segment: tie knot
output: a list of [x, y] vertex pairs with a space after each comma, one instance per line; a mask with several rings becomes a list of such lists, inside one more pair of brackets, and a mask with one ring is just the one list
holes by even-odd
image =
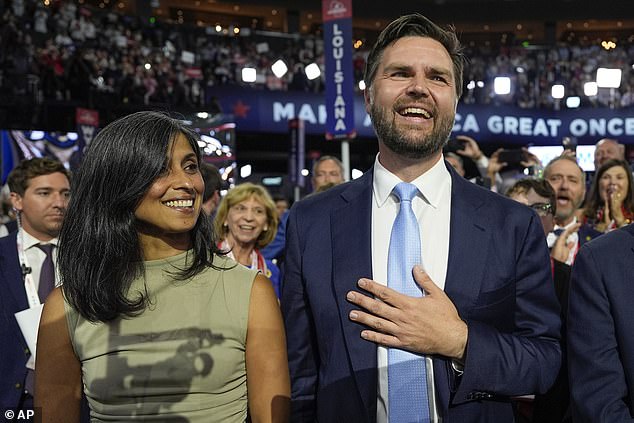
[[411, 201], [416, 195], [419, 191], [415, 185], [405, 182], [401, 182], [396, 185], [393, 190], [393, 193], [398, 197], [401, 202], [406, 201]]
[[37, 244], [36, 247], [43, 251], [47, 256], [51, 257], [52, 252], [55, 247], [55, 245], [53, 244]]

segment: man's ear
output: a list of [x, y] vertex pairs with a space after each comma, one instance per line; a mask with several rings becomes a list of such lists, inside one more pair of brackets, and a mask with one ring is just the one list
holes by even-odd
[[366, 87], [366, 89], [362, 92], [364, 93], [364, 97], [365, 109], [368, 114], [370, 113], [371, 101], [372, 103], [371, 94], [371, 87]]
[[23, 208], [22, 200], [23, 202], [22, 196], [14, 192], [10, 192], [10, 200], [13, 208], [19, 212], [21, 212]]

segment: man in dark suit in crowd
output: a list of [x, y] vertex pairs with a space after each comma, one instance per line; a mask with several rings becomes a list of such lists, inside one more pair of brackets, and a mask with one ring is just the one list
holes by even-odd
[[572, 417], [574, 422], [584, 423], [609, 422], [634, 422], [634, 322], [634, 289], [634, 225], [629, 225], [621, 229], [610, 232], [584, 245], [577, 256], [572, 272], [568, 314], [568, 354]]
[[385, 28], [367, 58], [365, 101], [379, 141], [379, 154], [373, 168], [362, 177], [295, 204], [288, 219], [285, 277], [281, 302], [286, 326], [292, 389], [292, 421], [399, 422], [423, 421], [464, 422], [505, 422], [514, 421], [509, 396], [547, 391], [557, 375], [561, 361], [559, 310], [552, 283], [548, 251], [538, 216], [528, 208], [469, 183], [454, 172], [442, 158], [442, 148], [449, 137], [462, 87], [463, 56], [454, 32], [439, 27], [420, 14], [402, 16]]
[[[21, 225], [18, 231], [0, 239], [0, 409], [33, 409], [33, 372], [25, 366], [31, 355], [22, 332], [16, 320], [15, 313], [38, 306], [43, 302], [54, 285], [54, 274], [45, 269], [48, 256], [52, 254], [49, 264], [55, 261], [57, 239], [69, 197], [69, 173], [60, 162], [45, 157], [22, 161], [8, 176], [12, 204], [17, 213]], [[46, 274], [51, 278], [44, 282]], [[52, 251], [44, 252], [51, 247]]]
[[565, 243], [573, 245], [565, 262], [568, 266], [572, 265], [579, 248], [586, 242], [603, 234], [588, 224], [578, 224], [577, 214], [584, 200], [586, 191], [585, 182], [585, 174], [583, 170], [578, 164], [574, 156], [562, 155], [550, 161], [545, 168], [543, 174], [544, 178], [553, 187], [556, 197], [556, 204], [555, 225], [553, 233], [548, 235], [548, 243], [552, 246], [560, 235], [569, 228], [575, 227], [579, 229], [570, 232]]

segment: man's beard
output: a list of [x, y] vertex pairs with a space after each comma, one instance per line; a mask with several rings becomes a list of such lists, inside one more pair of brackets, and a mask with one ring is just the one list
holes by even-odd
[[[395, 121], [396, 116], [389, 117], [386, 109], [376, 105], [375, 103], [370, 104], [370, 116], [377, 135], [378, 139], [392, 151], [397, 154], [412, 159], [420, 159], [430, 157], [440, 151], [447, 142], [453, 127], [453, 116], [446, 116], [436, 120], [431, 134], [427, 135], [422, 133], [409, 136], [397, 128]], [[438, 118], [437, 110], [433, 115]]]

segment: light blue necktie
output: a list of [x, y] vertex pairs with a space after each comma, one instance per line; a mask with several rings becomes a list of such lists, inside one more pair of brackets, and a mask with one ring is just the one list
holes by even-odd
[[[424, 356], [393, 348], [388, 348], [388, 385], [389, 423], [409, 423], [430, 422], [430, 416], [425, 361]], [[393, 225], [390, 240], [388, 259], [388, 287], [409, 296], [420, 297], [424, 295], [421, 289], [414, 280], [412, 273], [414, 265], [421, 264], [422, 255], [419, 226], [413, 211], [411, 201], [419, 191], [415, 185], [402, 182], [395, 186], [393, 192], [400, 200], [400, 209]]]

